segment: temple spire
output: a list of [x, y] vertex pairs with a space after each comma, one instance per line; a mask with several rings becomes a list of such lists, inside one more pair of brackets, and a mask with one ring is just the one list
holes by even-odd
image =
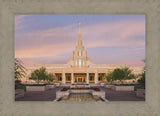
[[79, 22], [79, 34], [81, 34], [81, 22]]
[[81, 34], [81, 22], [79, 22], [79, 29], [78, 42], [78, 46], [81, 46], [82, 45]]

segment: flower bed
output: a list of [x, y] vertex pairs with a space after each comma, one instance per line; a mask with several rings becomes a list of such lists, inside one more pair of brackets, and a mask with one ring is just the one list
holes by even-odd
[[100, 91], [100, 89], [96, 87], [94, 87], [93, 90], [98, 91]]
[[62, 91], [67, 91], [69, 89], [75, 90], [73, 89], [77, 90], [81, 90], [92, 89], [90, 90], [100, 91], [100, 88], [96, 87], [70, 87], [72, 88], [68, 87], [65, 87], [60, 90]]
[[96, 87], [70, 87], [72, 88], [68, 87], [64, 87], [60, 90], [63, 91], [67, 91], [69, 89], [75, 90], [73, 89], [78, 90], [76, 89], [81, 90], [92, 89], [90, 90], [100, 91], [100, 88]]
[[70, 88], [65, 87], [60, 90], [62, 91], [66, 91]]

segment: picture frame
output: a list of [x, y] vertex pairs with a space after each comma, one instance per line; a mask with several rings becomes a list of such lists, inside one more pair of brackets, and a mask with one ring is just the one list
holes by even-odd
[[[112, 116], [156, 116], [160, 115], [160, 96], [159, 91], [160, 87], [159, 83], [160, 81], [159, 77], [160, 73], [160, 65], [159, 61], [160, 55], [159, 51], [160, 49], [159, 29], [160, 20], [159, 22], [160, 13], [159, 15], [160, 7], [159, 9], [160, 2], [155, 0], [146, 0], [142, 1], [134, 0], [125, 0], [113, 1], [109, 0], [89, 1], [91, 0], [86, 1], [70, 0], [66, 1], [46, 0], [17, 0], [13, 1], [9, 0], [4, 0], [0, 2], [0, 54], [1, 58], [0, 63], [0, 112], [1, 116], [9, 115], [18, 116], [38, 115], [39, 116], [47, 115], [62, 116], [71, 116], [69, 115], [78, 116], [82, 115], [93, 116], [98, 116], [96, 115], [105, 116], [109, 115]], [[94, 102], [71, 102], [67, 103], [51, 102], [41, 102], [43, 101], [35, 102], [26, 102], [22, 101], [16, 102], [14, 100], [14, 70], [14, 15], [16, 14], [145, 14], [146, 16], [146, 73], [146, 100], [141, 102], [137, 101], [131, 102], [126, 102], [122, 101], [118, 102], [107, 102], [102, 103]]]

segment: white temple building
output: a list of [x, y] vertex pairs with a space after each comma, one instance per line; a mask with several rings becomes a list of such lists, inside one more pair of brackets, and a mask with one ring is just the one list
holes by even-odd
[[[125, 64], [94, 64], [91, 59], [92, 58], [88, 57], [87, 51], [86, 51], [84, 46], [83, 45], [82, 37], [81, 32], [81, 23], [79, 23], [79, 28], [78, 41], [72, 56], [70, 58], [66, 64], [37, 64], [32, 67], [27, 67], [27, 76], [28, 78], [33, 70], [34, 72], [34, 70], [42, 67], [42, 66], [46, 67], [47, 71], [49, 72], [53, 72], [55, 75], [55, 82], [61, 83], [64, 84], [71, 84], [80, 82], [82, 83], [93, 84], [97, 84], [103, 82], [105, 82], [105, 76], [108, 72], [112, 71], [117, 68], [123, 68], [128, 66]], [[143, 69], [143, 67], [130, 67], [128, 68], [132, 69], [134, 74], [138, 74], [142, 73]], [[28, 79], [27, 81], [29, 81]]]

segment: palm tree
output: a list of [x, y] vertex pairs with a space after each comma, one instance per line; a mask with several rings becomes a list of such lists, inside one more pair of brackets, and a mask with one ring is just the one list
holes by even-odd
[[133, 71], [126, 67], [124, 69], [123, 67], [124, 75], [125, 75], [123, 79], [123, 80], [134, 79], [137, 77], [131, 72]]
[[25, 70], [26, 70], [24, 66], [23, 67], [23, 63], [19, 58], [15, 58], [15, 67], [14, 65], [15, 71], [15, 79], [19, 79], [23, 77], [25, 77], [26, 73]]

